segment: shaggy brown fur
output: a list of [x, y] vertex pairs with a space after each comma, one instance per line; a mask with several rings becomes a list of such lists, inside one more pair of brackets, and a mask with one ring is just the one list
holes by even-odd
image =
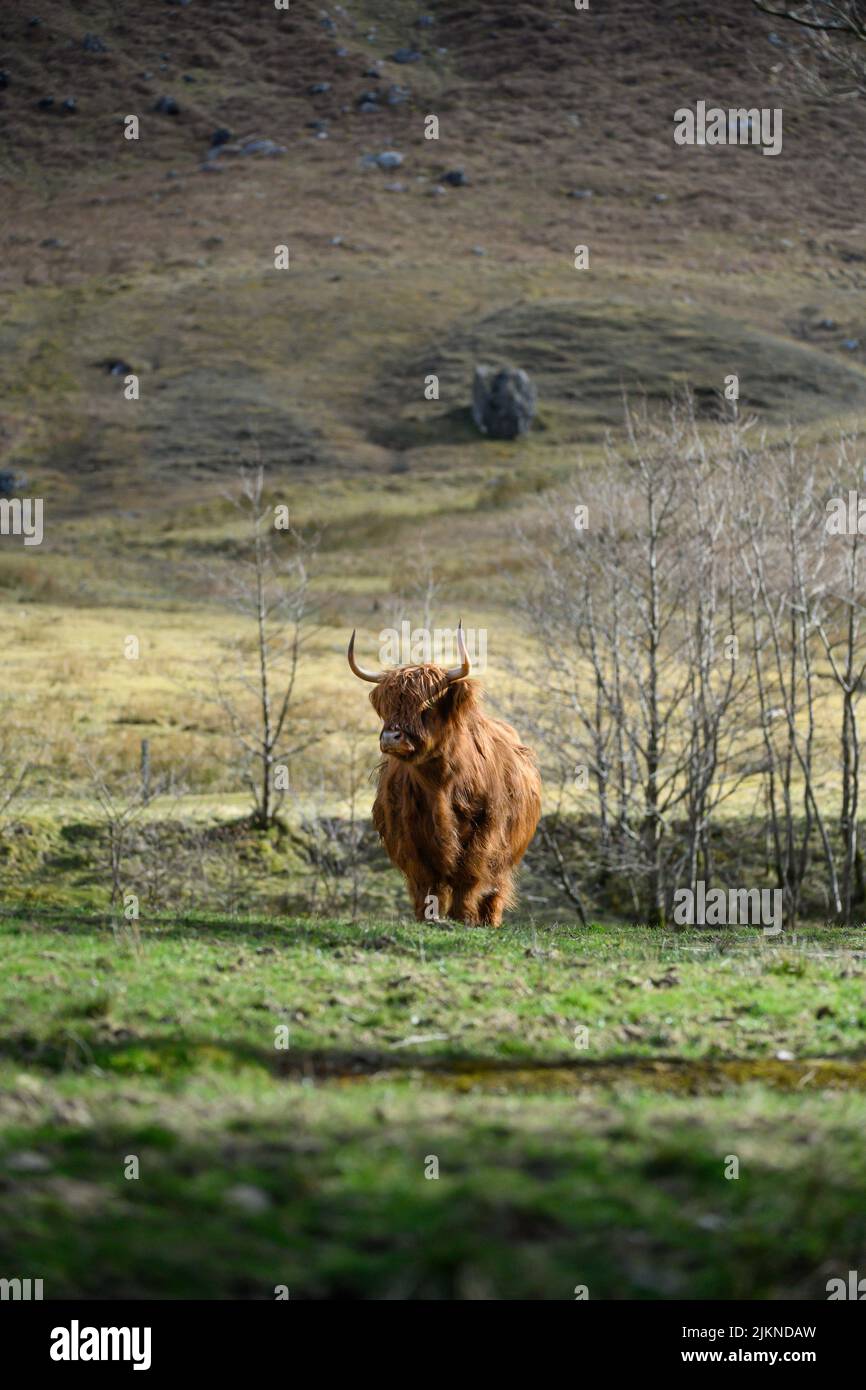
[[463, 678], [449, 684], [445, 669], [430, 664], [398, 669], [387, 674], [370, 693], [370, 701], [383, 722], [382, 747], [388, 755], [381, 765], [372, 818], [389, 856], [406, 877], [417, 919], [448, 917], [473, 925], [500, 926], [503, 910], [513, 903], [513, 874], [535, 832], [541, 809], [541, 782], [531, 750], [521, 744], [515, 730], [506, 723], [488, 718], [480, 709], [481, 696], [474, 682]]

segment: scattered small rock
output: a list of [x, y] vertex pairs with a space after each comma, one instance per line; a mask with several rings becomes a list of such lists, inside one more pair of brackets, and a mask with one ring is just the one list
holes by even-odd
[[384, 185], [384, 191], [395, 193], [400, 193], [405, 191], [405, 184], [398, 182], [394, 182]]
[[44, 238], [40, 243], [41, 247], [49, 249], [61, 249], [64, 244], [61, 240], [55, 237]]
[[22, 1173], [40, 1173], [50, 1171], [52, 1164], [44, 1155], [31, 1151], [21, 1151], [10, 1154], [6, 1160], [6, 1167], [12, 1171]]
[[787, 1062], [795, 1060], [793, 1053], [787, 1050], [778, 1050], [775, 1055], [776, 1060]]
[[0, 496], [9, 497], [16, 491], [20, 491], [26, 487], [26, 478], [15, 474], [9, 469], [0, 470]]
[[525, 370], [510, 368], [496, 368], [478, 365], [474, 371], [472, 415], [477, 428], [484, 434], [496, 439], [513, 439], [529, 430], [536, 411], [537, 393], [534, 385]]
[[44, 96], [38, 100], [36, 104], [39, 109], [47, 110], [53, 107], [54, 103], [54, 98], [51, 96]]
[[655, 977], [650, 977], [645, 983], [644, 987], [659, 989], [673, 988], [679, 985], [680, 980], [675, 966], [670, 966], [662, 975]]
[[370, 157], [377, 166], [382, 169], [388, 170], [400, 167], [404, 161], [404, 156], [398, 152], [394, 151], [383, 151], [379, 155]]
[[84, 37], [82, 41], [82, 46], [85, 51], [96, 53], [104, 53], [108, 51], [107, 46], [100, 36], [88, 33]]
[[411, 1035], [394, 1043], [393, 1046], [395, 1049], [404, 1047], [424, 1045], [435, 1042], [446, 1041], [450, 1041], [450, 1035], [442, 1033], [432, 1033], [428, 1034]]
[[386, 101], [389, 106], [394, 106], [403, 104], [409, 100], [411, 96], [411, 89], [396, 84], [392, 84], [388, 89], [386, 95]]
[[286, 148], [269, 139], [251, 139], [241, 144], [241, 153], [245, 155], [260, 154], [267, 156], [279, 155], [286, 153]]
[[361, 114], [373, 114], [382, 112], [382, 108], [376, 101], [364, 100], [359, 105], [358, 109]]
[[68, 113], [75, 113], [77, 109], [77, 103], [75, 98], [69, 97], [63, 101], [61, 109]]
[[228, 128], [220, 127], [215, 130], [210, 137], [211, 147], [218, 147], [230, 142], [232, 138], [232, 133]]
[[7, 70], [0, 70], [0, 89], [4, 89], [8, 87], [9, 83], [9, 74]]
[[463, 168], [457, 168], [446, 172], [443, 176], [444, 182], [452, 186], [462, 186], [466, 185], [468, 181]]
[[253, 1215], [261, 1214], [271, 1206], [269, 1195], [260, 1188], [247, 1184], [238, 1184], [226, 1190], [224, 1199], [227, 1204], [246, 1214]]
[[175, 115], [179, 114], [180, 108], [175, 98], [168, 96], [161, 96], [154, 105], [154, 110], [161, 113], [171, 115]]
[[314, 95], [325, 94], [331, 90], [331, 84], [328, 82], [318, 82], [311, 85], [309, 89], [310, 94]]
[[732, 143], [739, 141], [747, 141], [751, 136], [753, 128], [753, 120], [751, 116], [741, 119], [739, 115], [735, 116], [732, 120], [729, 114], [727, 125], [728, 140]]
[[668, 195], [663, 193], [657, 193], [653, 195], [653, 202], [658, 203], [663, 203], [668, 201]]
[[111, 1199], [109, 1190], [99, 1183], [57, 1176], [48, 1180], [45, 1187], [51, 1198], [72, 1213], [82, 1216], [93, 1216], [108, 1204]]
[[422, 28], [428, 28], [433, 26], [435, 22], [434, 17], [428, 13], [420, 16], [415, 22], [415, 27]]
[[845, 350], [852, 351], [856, 351], [860, 345], [860, 340], [856, 338], [851, 338], [843, 341], [842, 346]]
[[588, 188], [577, 189], [571, 190], [568, 196], [580, 200], [592, 198], [594, 195], [593, 190]]
[[396, 50], [390, 57], [391, 61], [401, 64], [407, 64], [421, 61], [423, 54], [414, 48], [403, 47]]
[[483, 256], [487, 254], [485, 248], [481, 246], [477, 245], [472, 247], [472, 252], [477, 256]]

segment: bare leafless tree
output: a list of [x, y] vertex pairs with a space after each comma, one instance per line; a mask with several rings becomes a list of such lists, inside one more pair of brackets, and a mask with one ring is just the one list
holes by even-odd
[[[841, 695], [842, 710], [839, 731], [839, 744], [842, 781], [839, 826], [844, 849], [841, 877], [842, 920], [850, 925], [854, 904], [863, 906], [866, 889], [858, 830], [860, 759], [858, 709], [866, 671], [866, 656], [863, 639], [864, 599], [864, 538], [858, 528], [832, 535], [825, 524], [821, 533], [829, 553], [824, 585], [813, 595], [813, 618], [829, 667], [829, 676]], [[858, 440], [844, 437], [840, 440], [836, 474], [832, 487], [834, 495], [845, 499], [863, 483], [862, 468], [858, 469], [853, 459]]]
[[610, 447], [606, 470], [610, 483], [584, 476], [544, 508], [534, 533], [524, 537], [536, 582], [517, 599], [545, 653], [526, 714], [545, 748], [547, 783], [556, 789], [557, 811], [543, 828], [563, 887], [582, 912], [584, 907], [559, 836], [567, 836], [568, 789], [588, 788], [594, 797], [599, 831], [595, 869], [600, 887], [614, 873], [631, 884], [635, 911], [653, 923], [665, 920], [676, 884], [712, 874], [711, 825], [713, 812], [747, 772], [738, 726], [745, 685], [734, 632], [733, 551], [721, 538], [729, 522], [729, 499], [700, 438], [688, 399], [662, 424], [626, 408], [627, 456]]
[[29, 736], [23, 736], [19, 730], [4, 729], [0, 737], [0, 833], [8, 828], [13, 805], [19, 800], [24, 790], [27, 780], [33, 769], [36, 755]]
[[436, 571], [434, 559], [422, 544], [417, 552], [408, 558], [407, 564], [394, 579], [392, 597], [389, 603], [389, 614], [395, 627], [399, 627], [403, 620], [414, 622], [416, 617], [420, 618], [420, 625], [426, 632], [432, 632], [436, 610], [441, 598], [443, 584]]
[[866, 0], [807, 0], [798, 4], [772, 4], [764, 0], [753, 0], [754, 7], [762, 13], [790, 24], [801, 40], [800, 46], [793, 49], [790, 54], [797, 81], [804, 90], [817, 97], [866, 95]]
[[810, 865], [813, 835], [817, 831], [827, 872], [828, 906], [834, 916], [842, 911], [836, 861], [828, 824], [817, 795], [816, 718], [818, 636], [813, 615], [814, 597], [821, 591], [825, 549], [822, 544], [823, 517], [817, 495], [816, 464], [791, 438], [781, 455], [766, 448], [741, 450], [738, 462], [740, 508], [738, 518], [743, 543], [739, 552], [746, 588], [746, 604], [751, 623], [754, 684], [765, 750], [766, 804], [772, 839], [777, 884], [783, 890], [786, 919], [793, 925], [800, 911], [803, 886]]
[[322, 912], [346, 912], [354, 919], [360, 911], [367, 868], [365, 845], [372, 837], [368, 815], [361, 809], [372, 775], [369, 731], [359, 726], [349, 730], [348, 746], [335, 775], [298, 801], [296, 822], [289, 831], [292, 841], [306, 867], [307, 909], [312, 916]]
[[317, 605], [312, 593], [310, 568], [317, 551], [318, 540], [287, 524], [278, 529], [279, 512], [265, 500], [265, 471], [262, 465], [241, 468], [239, 487], [233, 499], [241, 514], [245, 533], [240, 550], [226, 571], [214, 577], [232, 608], [249, 623], [250, 635], [232, 643], [230, 658], [215, 672], [213, 693], [236, 750], [240, 775], [253, 800], [253, 822], [262, 829], [272, 826], [289, 790], [292, 760], [324, 735], [324, 728], [302, 712], [297, 683], [305, 647], [315, 632]]
[[161, 780], [156, 785], [146, 783], [140, 773], [112, 774], [105, 771], [93, 750], [85, 748], [81, 752], [98, 810], [98, 818], [105, 832], [105, 861], [110, 887], [110, 903], [113, 908], [118, 906], [128, 885], [126, 880], [129, 856], [137, 826], [154, 796], [163, 792], [165, 783]]
[[764, 0], [753, 0], [755, 7], [763, 13], [776, 18], [780, 18], [812, 31], [827, 35], [843, 34], [866, 44], [866, 6], [862, 0], [807, 0], [797, 5], [770, 5]]
[[[560, 886], [584, 915], [586, 893], [605, 890], [609, 878], [629, 885], [636, 915], [660, 923], [669, 913], [673, 888], [715, 878], [721, 805], [748, 783], [762, 785], [769, 850], [768, 871], [783, 894], [786, 921], [793, 926], [802, 912], [807, 880], [815, 865], [823, 868], [827, 913], [848, 922], [864, 888], [857, 827], [860, 773], [858, 703], [866, 673], [862, 539], [850, 534], [829, 545], [819, 487], [820, 463], [791, 436], [783, 448], [774, 447], [737, 413], [707, 435], [687, 398], [663, 421], [626, 409], [627, 452], [611, 449], [603, 477], [579, 472], [569, 488], [539, 505], [533, 524], [521, 532], [533, 581], [516, 592], [516, 600], [542, 652], [521, 714], [543, 751], [548, 808], [541, 834]], [[839, 818], [842, 856], [820, 779], [826, 766], [822, 686], [829, 680], [839, 692], [842, 792]], [[581, 836], [579, 871], [575, 857], [575, 825], [591, 804], [595, 831], [589, 853]], [[852, 476], [851, 446], [839, 456], [845, 496]]]

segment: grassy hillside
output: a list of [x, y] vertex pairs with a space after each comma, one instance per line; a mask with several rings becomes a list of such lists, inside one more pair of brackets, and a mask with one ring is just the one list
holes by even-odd
[[[776, 433], [790, 416], [818, 443], [864, 415], [866, 381], [862, 311], [864, 236], [857, 173], [866, 137], [855, 106], [823, 107], [791, 91], [789, 35], [779, 45], [746, 0], [728, 6], [622, 3], [607, 12], [434, 4], [425, 25], [409, 3], [242, 13], [228, 0], [179, 7], [151, 0], [119, 12], [105, 0], [43, 6], [37, 26], [23, 0], [9, 0], [0, 19], [3, 202], [0, 274], [0, 461], [46, 499], [46, 539], [37, 552], [0, 539], [0, 588], [15, 641], [9, 680], [23, 720], [29, 700], [64, 730], [97, 728], [106, 755], [128, 765], [137, 734], [151, 735], [155, 757], [177, 758], [190, 711], [164, 676], [179, 649], [205, 666], [232, 622], [202, 571], [231, 565], [234, 520], [222, 494], [242, 458], [261, 458], [296, 520], [323, 532], [319, 588], [330, 596], [327, 637], [312, 650], [308, 684], [342, 723], [365, 708], [341, 661], [346, 631], [357, 624], [371, 639], [420, 545], [433, 558], [441, 584], [435, 622], [490, 627], [492, 681], [503, 693], [505, 657], [527, 650], [514, 619], [501, 556], [524, 509], [582, 459], [601, 468], [604, 430], [619, 430], [622, 387], [659, 399], [686, 381], [709, 403], [729, 370], [740, 373], [744, 404]], [[672, 111], [697, 92], [726, 105], [784, 105], [784, 153], [673, 146]], [[513, 359], [539, 382], [538, 427], [513, 446], [481, 440], [467, 420], [474, 362]], [[236, 143], [254, 135], [277, 142], [285, 154], [204, 156], [219, 127]], [[146, 672], [117, 656], [124, 633], [142, 630], [150, 648]], [[124, 361], [140, 376], [141, 399], [128, 402], [107, 362]], [[361, 112], [364, 91], [401, 87], [399, 104]], [[397, 171], [363, 167], [363, 157], [391, 148], [405, 156]], [[204, 726], [183, 751], [200, 763], [210, 734]], [[590, 270], [573, 269], [575, 244], [590, 246]], [[140, 139], [123, 139], [125, 115], [139, 115]], [[440, 400], [424, 400], [424, 378], [439, 375]], [[389, 56], [410, 44], [422, 59], [401, 65]], [[274, 247], [289, 246], [290, 269], [274, 270]], [[439, 141], [423, 138], [428, 113], [440, 119]], [[453, 167], [466, 169], [465, 187], [441, 183]], [[174, 116], [153, 109], [163, 95], [178, 102]]]

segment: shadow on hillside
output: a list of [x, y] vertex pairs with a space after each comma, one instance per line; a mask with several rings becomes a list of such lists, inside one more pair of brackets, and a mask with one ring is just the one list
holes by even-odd
[[420, 417], [390, 418], [378, 422], [369, 429], [368, 434], [372, 442], [382, 447], [400, 451], [426, 447], [443, 447], [480, 443], [484, 438], [474, 424], [470, 407], [464, 406], [432, 414], [428, 411]]
[[577, 1058], [490, 1057], [455, 1048], [434, 1053], [417, 1051], [408, 1039], [387, 1050], [359, 1049], [260, 1048], [240, 1039], [139, 1036], [135, 1030], [105, 1022], [90, 1027], [66, 1030], [46, 1039], [20, 1032], [0, 1039], [0, 1058], [24, 1066], [36, 1066], [56, 1072], [94, 1066], [109, 1074], [168, 1079], [204, 1068], [223, 1070], [263, 1069], [277, 1079], [326, 1083], [408, 1078], [456, 1092], [563, 1092], [627, 1084], [669, 1094], [719, 1094], [735, 1086], [759, 1083], [784, 1091], [866, 1090], [866, 1049], [792, 1061], [769, 1058], [693, 1058], [632, 1054], [595, 1059]]

